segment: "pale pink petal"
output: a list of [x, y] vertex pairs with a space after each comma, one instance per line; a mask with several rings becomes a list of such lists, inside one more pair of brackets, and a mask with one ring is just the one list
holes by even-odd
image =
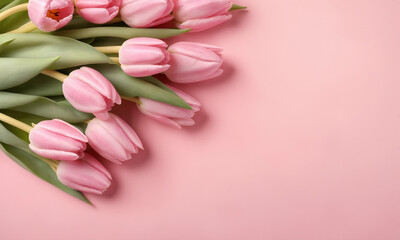
[[164, 72], [170, 68], [170, 65], [121, 65], [121, 67], [125, 73], [126, 73], [131, 76], [136, 77], [141, 77], [150, 76]]
[[49, 159], [67, 161], [74, 161], [80, 158], [80, 157], [78, 154], [70, 152], [66, 152], [62, 151], [54, 150], [41, 149], [36, 147], [31, 144], [29, 146], [32, 151], [41, 156]]
[[198, 19], [188, 20], [184, 22], [179, 22], [177, 23], [177, 27], [181, 29], [191, 29], [191, 32], [197, 32], [205, 30], [214, 27], [227, 21], [231, 19], [232, 15], [230, 14], [226, 14], [228, 15], [224, 15], [216, 16], [204, 19]]
[[72, 125], [64, 121], [57, 119], [53, 119], [55, 120], [49, 120], [38, 123], [34, 128], [39, 127], [58, 134], [81, 141], [86, 143], [88, 140], [84, 134], [78, 129]]

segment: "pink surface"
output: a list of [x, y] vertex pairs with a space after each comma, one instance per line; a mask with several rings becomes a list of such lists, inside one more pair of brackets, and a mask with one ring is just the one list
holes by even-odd
[[118, 166], [108, 165], [115, 179], [111, 192], [104, 196], [87, 195], [96, 207], [88, 206], [32, 176], [5, 157], [0, 158], [0, 239], [67, 240], [73, 239], [120, 240], [340, 240], [398, 240], [400, 236], [400, 67], [400, 2], [392, 0], [285, 0], [250, 0], [236, 2], [250, 7], [248, 12], [236, 13], [232, 21], [209, 32], [190, 34], [182, 38], [223, 46], [226, 60], [224, 76], [214, 81], [181, 87], [203, 103], [203, 111], [195, 117], [198, 123], [195, 127], [179, 131], [165, 127], [140, 115], [133, 105], [118, 109], [119, 114], [135, 108], [130, 115], [126, 115], [143, 140], [146, 150], [137, 157], [137, 161]]

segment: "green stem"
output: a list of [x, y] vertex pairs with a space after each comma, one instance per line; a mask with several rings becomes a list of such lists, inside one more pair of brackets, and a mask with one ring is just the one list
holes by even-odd
[[37, 29], [37, 28], [33, 22], [29, 22], [16, 29], [12, 31], [8, 32], [9, 33], [26, 33], [31, 32]]
[[11, 8], [1, 13], [0, 14], [0, 21], [4, 20], [5, 19], [10, 16], [11, 16], [16, 13], [24, 11], [27, 11], [27, 7], [28, 5], [26, 2], [25, 4], [21, 4]]
[[34, 128], [20, 121], [2, 113], [0, 113], [0, 121], [1, 121], [17, 128], [21, 130], [27, 132], [25, 133], [30, 133], [30, 131]]

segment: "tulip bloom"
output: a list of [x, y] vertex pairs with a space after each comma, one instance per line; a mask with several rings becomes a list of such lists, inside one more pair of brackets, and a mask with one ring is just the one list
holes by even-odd
[[205, 30], [211, 28], [229, 20], [233, 17], [229, 12], [233, 4], [231, 0], [175, 0], [175, 7], [173, 11], [174, 16], [178, 23], [177, 26], [182, 29], [191, 29], [191, 32], [196, 32]]
[[82, 159], [72, 162], [60, 162], [57, 168], [57, 176], [60, 181], [65, 185], [73, 189], [84, 192], [96, 194], [101, 194], [105, 192], [111, 184], [111, 175], [107, 169], [97, 160], [92, 156], [86, 153]]
[[31, 20], [39, 29], [43, 31], [48, 32], [54, 31], [63, 27], [68, 24], [71, 20], [73, 16], [74, 10], [74, 5], [72, 0], [29, 0], [28, 7], [28, 13]]
[[192, 110], [182, 108], [174, 106], [164, 103], [144, 98], [140, 98], [140, 102], [141, 102], [138, 106], [139, 110], [144, 114], [160, 122], [179, 129], [183, 126], [193, 126], [196, 122], [192, 119], [196, 112], [200, 111], [201, 104], [195, 99], [189, 95], [184, 92], [170, 86], [167, 86], [172, 90], [180, 97], [188, 103], [192, 108]]
[[134, 77], [141, 77], [154, 75], [166, 71], [171, 66], [168, 63], [170, 59], [169, 52], [165, 49], [167, 48], [167, 44], [161, 40], [152, 38], [135, 38], [125, 41], [119, 52], [119, 60], [122, 68], [125, 73]]
[[95, 0], [97, 1], [89, 0], [76, 0], [75, 5], [77, 9], [78, 14], [88, 21], [97, 24], [102, 24], [106, 23], [110, 21], [118, 15], [119, 10], [122, 0]]
[[64, 80], [63, 87], [63, 92], [66, 99], [77, 109], [83, 112], [93, 113], [97, 117], [104, 120], [109, 117], [108, 113], [115, 104], [121, 104], [121, 98], [120, 96], [110, 81], [97, 71], [91, 68], [83, 67], [82, 68], [74, 71]]
[[43, 121], [34, 126], [29, 135], [30, 144], [29, 146], [32, 151], [41, 156], [50, 159], [57, 160], [74, 161], [83, 157], [86, 148], [86, 144], [88, 141], [85, 135], [80, 130], [66, 122], [57, 119], [51, 120]]
[[179, 42], [172, 45], [168, 49], [171, 57], [170, 62], [171, 67], [164, 74], [172, 81], [178, 83], [190, 83], [197, 82], [214, 78], [222, 74], [223, 70], [220, 68], [223, 62], [222, 55], [221, 56], [222, 49], [218, 47], [210, 45], [187, 42]]
[[167, 22], [173, 19], [173, 16], [171, 15], [174, 5], [173, 0], [122, 0], [120, 12], [122, 20], [128, 25], [134, 28], [146, 28], [162, 24]]
[[115, 163], [120, 164], [124, 161], [132, 159], [132, 155], [138, 152], [139, 148], [143, 149], [142, 143], [137, 135], [133, 129], [123, 120], [119, 117], [115, 115], [110, 113], [110, 118], [106, 120], [94, 119], [88, 124], [86, 131], [86, 135], [89, 141], [90, 146], [98, 153], [103, 157], [110, 161]]

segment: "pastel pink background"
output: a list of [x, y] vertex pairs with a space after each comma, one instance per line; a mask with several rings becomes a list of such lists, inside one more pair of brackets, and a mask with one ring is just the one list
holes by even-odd
[[117, 112], [133, 111], [124, 117], [130, 121], [144, 142], [146, 149], [133, 161], [122, 166], [108, 165], [114, 177], [114, 186], [105, 196], [87, 195], [96, 207], [88, 206], [34, 177], [3, 156], [0, 160], [0, 240], [68, 240], [72, 239], [95, 240], [267, 240], [399, 240], [400, 233], [400, 0], [251, 0], [235, 2], [250, 7], [248, 12], [236, 12], [232, 21], [208, 32], [192, 34], [180, 38], [223, 46], [226, 60], [224, 76], [214, 81], [181, 87], [203, 102], [203, 110], [196, 118], [198, 124], [194, 127], [179, 131], [165, 127], [140, 115], [133, 105], [120, 108]]

